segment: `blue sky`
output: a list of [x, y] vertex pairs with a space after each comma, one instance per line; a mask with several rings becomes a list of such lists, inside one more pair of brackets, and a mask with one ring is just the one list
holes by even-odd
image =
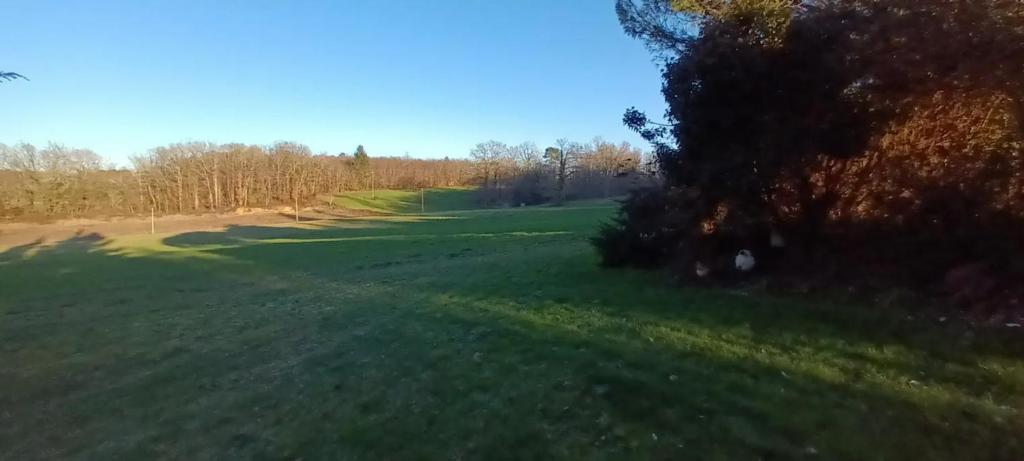
[[129, 156], [162, 144], [193, 140], [266, 144], [279, 140], [299, 141], [319, 152], [350, 152], [361, 142], [372, 155], [465, 156], [475, 143], [491, 139], [515, 143], [530, 139], [543, 147], [561, 136], [585, 141], [595, 136], [647, 146], [620, 124], [624, 108], [634, 105], [656, 116], [663, 112], [658, 69], [641, 43], [624, 36], [617, 22], [612, 0], [495, 0], [205, 1], [165, 0], [82, 1], [0, 0], [0, 70], [20, 72], [32, 80], [0, 83], [0, 143], [28, 142], [40, 145], [53, 141], [91, 149], [122, 165]]

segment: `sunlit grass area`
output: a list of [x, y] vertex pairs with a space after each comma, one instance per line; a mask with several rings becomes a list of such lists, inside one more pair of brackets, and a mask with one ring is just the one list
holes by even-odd
[[334, 204], [343, 208], [389, 214], [400, 213], [442, 212], [473, 209], [477, 207], [473, 188], [431, 188], [423, 189], [421, 202], [421, 190], [397, 190], [353, 191], [337, 194], [334, 198]]
[[67, 241], [8, 249], [0, 255], [0, 459], [251, 459], [1023, 459], [1024, 347], [1010, 332], [969, 331], [963, 326], [922, 320], [905, 312], [779, 298], [761, 294], [680, 287], [658, 273], [600, 269], [587, 239], [614, 212], [607, 202], [582, 206], [496, 210], [314, 222], [279, 227], [235, 226], [224, 231], [116, 238], [85, 234]]

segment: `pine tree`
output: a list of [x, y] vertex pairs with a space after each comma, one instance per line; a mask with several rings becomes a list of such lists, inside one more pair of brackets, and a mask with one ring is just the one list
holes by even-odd
[[[358, 145], [353, 156], [353, 168], [359, 178], [366, 184], [368, 184], [370, 172], [370, 160], [368, 154], [367, 154], [363, 145]], [[371, 186], [367, 185], [368, 189]]]

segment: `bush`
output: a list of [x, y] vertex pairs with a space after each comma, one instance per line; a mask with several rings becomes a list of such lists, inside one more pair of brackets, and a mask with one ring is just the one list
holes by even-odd
[[667, 226], [665, 211], [669, 205], [666, 191], [659, 189], [648, 188], [634, 190], [622, 201], [618, 215], [613, 221], [602, 226], [598, 235], [591, 240], [598, 250], [603, 265], [613, 267], [632, 265], [643, 267], [655, 267], [665, 264], [669, 259], [672, 238], [676, 235], [675, 229]]
[[[760, 271], [796, 273], [803, 277], [870, 278], [896, 284], [935, 287], [952, 268], [982, 263], [1006, 282], [1024, 275], [1019, 259], [1024, 251], [1024, 125], [1024, 3], [987, 0], [974, 2], [901, 0], [773, 2], [726, 2], [714, 10], [682, 5], [683, 11], [632, 8], [630, 0], [619, 0], [619, 13], [625, 29], [670, 56], [665, 68], [663, 92], [668, 106], [669, 127], [651, 125], [644, 115], [630, 109], [625, 123], [658, 146], [658, 166], [665, 179], [664, 189], [630, 196], [617, 219], [594, 240], [606, 265], [669, 265], [688, 275], [697, 263], [710, 267], [713, 275], [728, 276], [729, 259], [741, 249], [752, 250]], [[782, 235], [786, 249], [771, 244], [772, 234]], [[684, 15], [684, 21], [644, 15]], [[669, 24], [701, 24], [670, 31]]]

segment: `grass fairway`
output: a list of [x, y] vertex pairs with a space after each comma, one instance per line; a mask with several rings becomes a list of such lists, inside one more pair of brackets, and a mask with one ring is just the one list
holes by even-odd
[[[421, 199], [420, 190], [378, 190], [373, 192], [367, 191], [352, 191], [339, 194], [334, 197], [334, 204], [341, 207], [356, 210], [387, 214], [421, 213]], [[444, 212], [462, 210], [469, 210], [477, 207], [473, 188], [429, 188], [423, 190], [422, 208], [426, 213]]]
[[600, 205], [467, 212], [310, 223], [287, 227], [232, 227], [223, 232], [107, 238], [88, 234], [50, 246], [24, 246], [0, 254], [0, 459], [811, 459], [1024, 460], [1024, 348], [1010, 330], [966, 336], [961, 327], [916, 320], [888, 311], [842, 309], [819, 303], [672, 286], [658, 274], [599, 268], [587, 238], [614, 209]]

